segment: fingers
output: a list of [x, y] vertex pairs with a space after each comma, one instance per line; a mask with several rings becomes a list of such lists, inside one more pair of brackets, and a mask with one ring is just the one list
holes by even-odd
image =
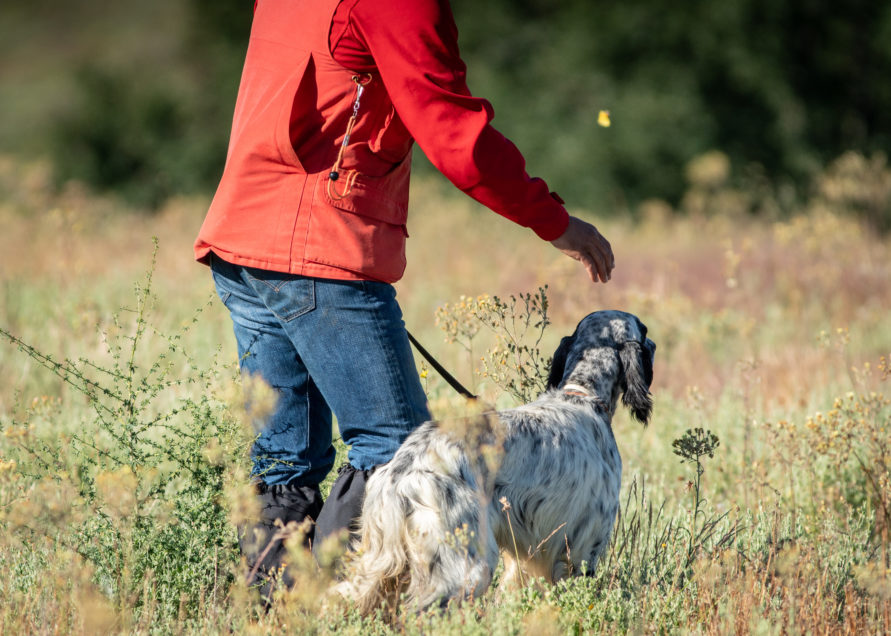
[[602, 282], [606, 282], [610, 280], [612, 271], [615, 266], [615, 261], [613, 252], [610, 244], [592, 225], [592, 229], [596, 237], [593, 243], [595, 253], [593, 255], [597, 264], [598, 273]]
[[570, 222], [565, 234], [553, 241], [552, 244], [569, 256], [581, 262], [585, 267], [592, 282], [606, 282], [610, 280], [612, 271], [615, 265], [614, 257], [610, 243], [606, 240], [594, 226], [575, 217], [570, 217]]
[[607, 240], [597, 232], [598, 240], [596, 244], [598, 253], [597, 256], [598, 270], [602, 282], [606, 282], [610, 280], [612, 271], [615, 266], [615, 261], [611, 246]]
[[594, 254], [591, 252], [578, 252], [577, 256], [572, 254], [568, 254], [582, 263], [586, 270], [592, 282], [608, 282], [610, 275], [610, 269], [606, 267], [604, 261], [600, 258], [599, 254]]
[[588, 226], [589, 235], [581, 252], [583, 261], [593, 282], [609, 282], [614, 266], [614, 258], [610, 244], [593, 226]]
[[594, 257], [591, 259], [593, 267], [589, 268], [589, 273], [591, 276], [593, 282], [597, 282], [599, 280], [604, 283], [609, 281], [611, 276], [611, 268], [608, 267], [603, 259], [599, 257]]
[[600, 268], [598, 268], [596, 262], [590, 259], [585, 259], [583, 262], [585, 266], [591, 281], [597, 283], [598, 281], [607, 282]]

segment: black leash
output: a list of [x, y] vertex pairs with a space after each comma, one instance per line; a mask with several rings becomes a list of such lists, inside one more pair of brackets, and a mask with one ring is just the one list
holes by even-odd
[[471, 400], [477, 399], [477, 396], [473, 394], [457, 381], [414, 337], [411, 333], [407, 331], [408, 338], [412, 344], [427, 361], [446, 381], [455, 391], [464, 397]]

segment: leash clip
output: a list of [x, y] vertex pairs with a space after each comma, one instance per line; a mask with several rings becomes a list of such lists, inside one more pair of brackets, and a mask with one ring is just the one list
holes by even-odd
[[336, 160], [328, 176], [327, 189], [328, 196], [332, 199], [338, 201], [348, 197], [359, 173], [355, 170], [350, 170], [346, 179], [346, 184], [342, 191], [338, 192], [334, 184], [340, 177], [340, 168], [345, 150], [349, 143], [353, 128], [358, 118], [362, 97], [366, 87], [372, 80], [372, 75], [368, 73], [360, 73], [352, 76], [350, 80], [356, 84], [356, 95], [353, 104], [353, 110], [347, 125], [345, 136], [340, 146]]

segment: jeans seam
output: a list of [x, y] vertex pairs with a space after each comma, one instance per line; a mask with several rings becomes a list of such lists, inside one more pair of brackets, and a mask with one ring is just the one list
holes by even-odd
[[[380, 308], [374, 307], [374, 321], [376, 336], [386, 353], [388, 371], [391, 376], [399, 379], [400, 385], [398, 388], [399, 402], [398, 406], [400, 411], [405, 415], [409, 415], [408, 387], [405, 381], [404, 375], [400, 370], [397, 357], [394, 353], [391, 347], [386, 346], [387, 340], [382, 324]], [[370, 291], [368, 281], [362, 281], [362, 290], [367, 299], [377, 303], [378, 301]]]
[[[314, 385], [314, 381], [307, 369], [307, 377], [305, 385], [305, 418], [304, 437], [303, 441], [305, 450], [312, 448], [312, 428], [313, 430], [312, 419], [315, 414], [312, 403], [312, 392]], [[320, 467], [312, 464], [314, 457], [308, 459], [309, 467], [310, 470], [316, 470]], [[329, 425], [328, 433], [328, 437], [331, 437], [331, 428]]]

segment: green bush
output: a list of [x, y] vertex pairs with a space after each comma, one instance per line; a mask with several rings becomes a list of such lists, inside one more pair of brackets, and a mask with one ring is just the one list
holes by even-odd
[[209, 389], [220, 384], [220, 369], [215, 365], [205, 369], [191, 359], [180, 343], [182, 334], [168, 337], [153, 332], [147, 320], [151, 304], [151, 272], [137, 290], [132, 322], [115, 321], [114, 331], [103, 334], [110, 362], [84, 359], [58, 361], [1, 328], [0, 335], [37, 363], [52, 372], [87, 403], [89, 416], [75, 422], [61, 400], [35, 400], [22, 420], [3, 422], [3, 435], [11, 441], [6, 466], [18, 474], [17, 495], [0, 505], [0, 524], [26, 545], [39, 545], [44, 537], [77, 552], [91, 567], [93, 581], [124, 615], [148, 612], [152, 618], [168, 620], [192, 611], [227, 589], [239, 556], [224, 492], [238, 469], [247, 444], [241, 423]]
[[[684, 192], [684, 166], [695, 156], [717, 147], [729, 155], [738, 181], [754, 170], [775, 184], [790, 184], [805, 195], [818, 169], [850, 149], [867, 154], [891, 147], [891, 88], [885, 79], [891, 72], [891, 5], [862, 0], [842, 4], [752, 1], [670, 3], [660, 0], [631, 3], [593, 3], [588, 0], [494, 0], [487, 2], [452, 0], [471, 90], [495, 104], [495, 126], [516, 142], [527, 158], [530, 172], [541, 176], [572, 205], [610, 214], [655, 196], [676, 204]], [[95, 58], [74, 58], [83, 70], [76, 79], [80, 98], [65, 101], [55, 133], [54, 156], [61, 179], [80, 178], [100, 189], [115, 190], [142, 204], [156, 205], [175, 192], [212, 191], [221, 173], [232, 113], [251, 20], [251, 3], [240, 0], [192, 0], [183, 5], [161, 4], [157, 10], [185, 16], [180, 41], [171, 55], [177, 61], [146, 70], [154, 61], [140, 59], [123, 65]], [[601, 108], [612, 112], [611, 128], [596, 125]], [[429, 164], [419, 159], [418, 170], [431, 171]]]

